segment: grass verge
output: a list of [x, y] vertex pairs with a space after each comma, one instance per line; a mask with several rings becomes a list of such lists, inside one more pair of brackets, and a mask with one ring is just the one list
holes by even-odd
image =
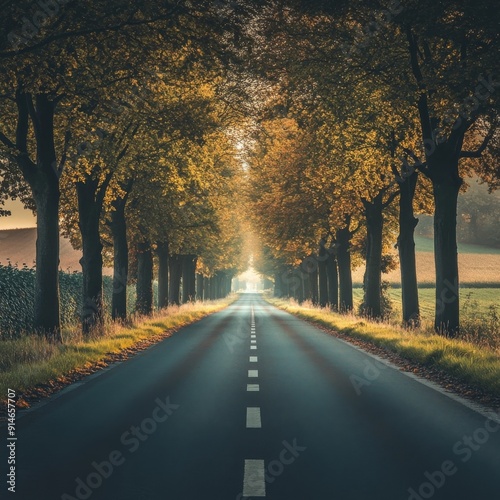
[[292, 301], [267, 298], [270, 303], [298, 317], [316, 324], [341, 333], [349, 337], [365, 341], [394, 353], [412, 362], [418, 363], [426, 367], [438, 369], [454, 377], [461, 382], [472, 385], [496, 397], [500, 397], [500, 357], [498, 352], [460, 339], [449, 339], [426, 330], [409, 330], [387, 323], [373, 322], [350, 315], [341, 315], [327, 310], [305, 305], [299, 305]]
[[135, 317], [129, 326], [112, 323], [106, 326], [104, 335], [89, 339], [82, 339], [78, 328], [65, 330], [64, 344], [58, 345], [52, 344], [43, 339], [29, 335], [25, 335], [18, 339], [0, 341], [0, 400], [5, 400], [8, 387], [20, 394], [40, 384], [47, 384], [74, 371], [83, 370], [102, 361], [111, 355], [132, 348], [140, 342], [170, 332], [197, 321], [208, 315], [221, 310], [230, 304], [235, 299], [231, 297], [227, 299], [210, 302], [201, 302], [171, 307], [158, 312], [150, 317]]

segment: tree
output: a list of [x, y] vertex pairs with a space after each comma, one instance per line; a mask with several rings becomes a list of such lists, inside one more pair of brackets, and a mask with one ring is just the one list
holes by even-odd
[[[10, 34], [4, 38], [11, 46], [0, 46], [0, 57], [6, 65], [5, 77], [1, 84], [2, 93], [11, 98], [2, 113], [8, 115], [6, 131], [0, 133], [0, 139], [11, 162], [16, 164], [30, 188], [37, 211], [37, 272], [34, 327], [52, 339], [60, 340], [60, 328], [58, 286], [58, 250], [60, 181], [69, 147], [72, 112], [79, 108], [94, 109], [96, 95], [105, 89], [111, 92], [116, 91], [123, 82], [133, 83], [142, 71], [158, 72], [158, 61], [169, 59], [165, 55], [183, 49], [183, 54], [179, 61], [182, 66], [190, 68], [197, 60], [208, 65], [208, 61], [230, 60], [227, 26], [223, 29], [213, 21], [221, 17], [221, 13], [206, 5], [195, 6], [188, 2], [169, 2], [152, 6], [145, 2], [133, 5], [119, 1], [111, 4], [91, 5], [74, 3], [47, 15], [43, 27], [26, 20], [31, 30], [29, 41], [10, 29], [15, 22], [15, 9], [8, 9], [1, 25], [1, 32]], [[158, 55], [160, 50], [161, 58], [149, 59], [152, 54]]]

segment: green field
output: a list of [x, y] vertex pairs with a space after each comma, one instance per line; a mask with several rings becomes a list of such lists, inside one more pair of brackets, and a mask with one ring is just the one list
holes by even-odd
[[[470, 244], [462, 243], [458, 243], [458, 254], [489, 254], [500, 255], [500, 248], [497, 248], [479, 245]], [[434, 249], [433, 245], [434, 245], [432, 238], [427, 238], [420, 236], [415, 236], [415, 248], [417, 252], [429, 252], [433, 253]]]
[[[461, 313], [463, 317], [473, 318], [479, 318], [488, 316], [491, 312], [491, 307], [500, 306], [500, 288], [460, 288]], [[435, 288], [421, 288], [419, 291], [419, 296], [421, 312], [421, 316], [424, 321], [432, 321], [435, 310]], [[401, 315], [401, 288], [392, 288], [388, 291], [392, 301], [395, 319], [398, 319]], [[358, 288], [354, 290], [354, 300], [356, 310], [362, 299], [363, 293], [362, 289]]]

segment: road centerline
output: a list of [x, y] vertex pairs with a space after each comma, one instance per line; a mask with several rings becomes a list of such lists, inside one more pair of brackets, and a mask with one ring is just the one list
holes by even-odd
[[266, 497], [265, 488], [265, 477], [264, 460], [258, 459], [246, 459], [244, 469], [243, 492], [243, 497]]
[[260, 407], [247, 407], [246, 416], [246, 428], [262, 428]]

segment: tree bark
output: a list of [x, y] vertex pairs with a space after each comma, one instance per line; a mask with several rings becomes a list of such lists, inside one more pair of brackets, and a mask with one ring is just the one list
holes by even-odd
[[36, 267], [35, 278], [34, 319], [34, 330], [38, 333], [44, 335], [51, 341], [62, 342], [61, 331], [59, 286], [59, 203], [60, 195], [58, 182], [39, 179], [34, 194], [37, 213]]
[[103, 286], [102, 268], [103, 264], [102, 251], [103, 247], [100, 236], [100, 220], [105, 192], [109, 183], [110, 175], [99, 187], [99, 179], [93, 177], [90, 173], [85, 180], [76, 183], [78, 203], [79, 226], [82, 238], [83, 254], [80, 260], [83, 273], [83, 299], [81, 316], [83, 333], [87, 335], [94, 330], [102, 330], [104, 321]]
[[381, 277], [382, 255], [383, 210], [382, 195], [378, 194], [371, 202], [364, 201], [367, 230], [366, 267], [364, 278], [364, 297], [363, 302], [364, 314], [372, 318], [382, 318], [381, 301]]
[[339, 301], [340, 299], [339, 310], [342, 312], [347, 312], [353, 310], [353, 295], [352, 276], [351, 263], [350, 244], [353, 234], [349, 229], [348, 225], [341, 229], [337, 230], [336, 234], [337, 248], [337, 258], [339, 278]]
[[204, 299], [204, 276], [198, 273], [196, 275], [196, 300], [203, 301]]
[[279, 298], [283, 297], [283, 286], [280, 271], [276, 271], [274, 274], [274, 290], [273, 294], [275, 298]]
[[184, 255], [182, 259], [182, 302], [185, 303], [194, 301], [196, 296], [196, 268], [197, 256], [189, 254], [190, 255]]
[[311, 301], [313, 305], [317, 305], [319, 301], [319, 297], [318, 276], [318, 269], [316, 266], [309, 274], [309, 278], [311, 294]]
[[125, 320], [127, 316], [127, 295], [128, 273], [129, 262], [127, 232], [127, 225], [125, 215], [125, 210], [128, 194], [123, 197], [116, 198], [112, 203], [114, 209], [111, 213], [111, 220], [110, 224], [113, 241], [114, 264], [113, 275], [112, 308], [112, 320]]
[[303, 272], [302, 268], [302, 264], [298, 267], [298, 272], [301, 280], [302, 286], [301, 291], [302, 289], [302, 295], [300, 300], [299, 298], [299, 302], [302, 303], [303, 301], [312, 300], [311, 287], [311, 281], [309, 277], [308, 273]]
[[325, 248], [325, 243], [323, 239], [320, 242], [318, 257], [318, 266], [319, 288], [319, 303], [320, 307], [327, 307], [329, 301], [328, 288], [328, 279], [327, 266], [328, 256], [327, 252]]
[[338, 269], [336, 257], [333, 248], [330, 248], [327, 256], [326, 267], [328, 286], [328, 302], [330, 309], [334, 310], [338, 310], [339, 294], [339, 288]]
[[226, 276], [226, 280], [225, 297], [227, 297], [231, 294], [232, 288], [232, 282], [233, 278], [231, 273], [229, 272]]
[[461, 183], [455, 182], [433, 182], [433, 189], [435, 205], [434, 224], [434, 244], [436, 275], [436, 301], [435, 322], [434, 326], [436, 331], [451, 336], [457, 336], [459, 329], [459, 293], [458, 270], [458, 258], [456, 238], [456, 216], [458, 196]]
[[211, 293], [210, 282], [210, 278], [206, 276], [203, 277], [204, 298], [205, 301], [210, 300], [211, 300]]
[[169, 250], [168, 242], [160, 242], [157, 244], [158, 266], [158, 309], [164, 308], [168, 306], [169, 299], [168, 294], [168, 272]]
[[419, 326], [420, 322], [420, 315], [416, 266], [414, 234], [415, 227], [418, 223], [418, 219], [414, 217], [413, 202], [418, 176], [418, 172], [416, 171], [399, 182], [400, 189], [399, 212], [399, 233], [397, 245], [399, 254], [401, 278], [402, 290], [402, 312], [404, 325], [414, 327]]
[[173, 254], [169, 259], [169, 301], [171, 304], [180, 305], [180, 288], [182, 272], [182, 257], [178, 254]]
[[151, 314], [153, 310], [153, 290], [152, 286], [153, 276], [153, 258], [150, 241], [145, 241], [137, 244], [137, 260], [138, 264], [137, 273], [137, 293], [136, 312], [140, 314], [147, 315]]
[[214, 299], [217, 300], [221, 298], [222, 296], [222, 275], [220, 271], [217, 271], [213, 279], [214, 279], [215, 284], [214, 288], [215, 292], [214, 295]]
[[[17, 161], [24, 178], [31, 190], [36, 207], [37, 217], [36, 264], [33, 327], [36, 332], [55, 342], [62, 342], [61, 329], [59, 286], [59, 213], [60, 191], [59, 179], [61, 174], [63, 161], [57, 166], [54, 138], [54, 119], [55, 103], [45, 94], [37, 94], [35, 104], [31, 95], [20, 91], [16, 95], [18, 117], [15, 143], [10, 143], [5, 137], [1, 140], [10, 147], [17, 150]], [[30, 159], [28, 148], [28, 136], [30, 128], [30, 119], [33, 126], [36, 143], [36, 163]]]
[[216, 275], [212, 275], [214, 276], [209, 277], [209, 294], [210, 300], [215, 300], [217, 297], [217, 288], [216, 283], [217, 279]]

